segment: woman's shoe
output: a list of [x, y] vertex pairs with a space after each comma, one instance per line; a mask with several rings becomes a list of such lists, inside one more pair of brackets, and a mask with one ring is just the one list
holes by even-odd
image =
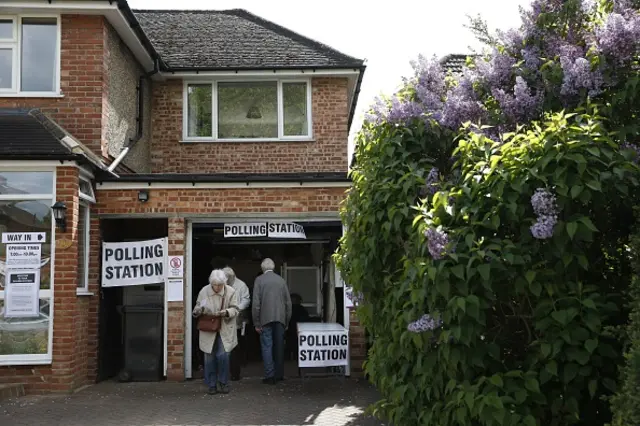
[[214, 395], [218, 393], [218, 392], [215, 386], [211, 387], [209, 387], [208, 392], [209, 395]]
[[228, 394], [230, 391], [229, 386], [228, 384], [224, 384], [220, 383], [219, 386], [219, 392], [223, 394]]

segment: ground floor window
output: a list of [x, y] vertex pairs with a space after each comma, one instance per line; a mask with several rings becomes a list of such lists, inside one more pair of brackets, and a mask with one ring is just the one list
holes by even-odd
[[[37, 233], [45, 238], [33, 243], [39, 245], [40, 259], [38, 266], [32, 263], [24, 265], [7, 260], [8, 246], [5, 240], [0, 246], [0, 365], [14, 364], [51, 363], [52, 341], [52, 258], [53, 224], [51, 207], [54, 202], [55, 171], [24, 171], [0, 170], [0, 234], [11, 233]], [[39, 277], [38, 310], [27, 316], [11, 316], [11, 303], [26, 303], [25, 299], [18, 297], [7, 299], [8, 277], [14, 271], [26, 272], [26, 276]], [[17, 246], [20, 241], [14, 241]]]

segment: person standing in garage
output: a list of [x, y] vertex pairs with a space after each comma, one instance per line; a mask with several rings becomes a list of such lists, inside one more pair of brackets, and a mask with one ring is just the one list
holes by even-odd
[[247, 309], [251, 302], [249, 290], [246, 284], [236, 276], [235, 271], [228, 266], [222, 269], [227, 277], [227, 285], [234, 288], [236, 296], [238, 309], [237, 322], [237, 335], [238, 343], [231, 353], [230, 364], [231, 380], [234, 381], [240, 380], [241, 369], [242, 363], [246, 357], [245, 340], [245, 329], [247, 321]]
[[284, 338], [285, 330], [291, 318], [292, 312], [291, 298], [286, 283], [283, 278], [274, 272], [275, 264], [270, 258], [265, 258], [262, 262], [261, 267], [263, 274], [257, 277], [254, 283], [252, 313], [255, 330], [260, 334], [260, 338], [265, 375], [262, 383], [273, 384], [284, 379]]

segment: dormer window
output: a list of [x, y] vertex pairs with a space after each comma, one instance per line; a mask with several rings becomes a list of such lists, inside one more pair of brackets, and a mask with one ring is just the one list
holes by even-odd
[[311, 116], [311, 101], [310, 84], [308, 80], [290, 80], [260, 81], [220, 81], [205, 83], [185, 83], [184, 141], [253, 141], [310, 140], [312, 135]]
[[17, 96], [45, 96], [59, 93], [59, 66], [60, 40], [59, 21], [58, 17], [11, 16], [12, 17], [0, 16], [0, 96], [12, 95]]

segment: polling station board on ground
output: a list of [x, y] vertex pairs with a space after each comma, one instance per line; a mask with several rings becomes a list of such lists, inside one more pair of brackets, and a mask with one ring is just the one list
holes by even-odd
[[349, 358], [348, 330], [338, 323], [297, 323], [297, 330], [299, 347], [298, 354], [298, 365], [300, 368], [309, 367], [326, 367], [347, 366]]
[[5, 296], [4, 317], [9, 318], [23, 318], [39, 316], [40, 269], [42, 265], [42, 244], [46, 242], [46, 232], [32, 232], [14, 233], [2, 233], [2, 243], [6, 245], [5, 250], [6, 255], [5, 262]]

